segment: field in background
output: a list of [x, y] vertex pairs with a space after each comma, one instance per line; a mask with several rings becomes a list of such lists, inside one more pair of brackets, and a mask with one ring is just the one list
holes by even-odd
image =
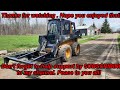
[[82, 36], [81, 40], [80, 38], [79, 41], [81, 44], [84, 43], [89, 42], [87, 41], [95, 40], [102, 37], [101, 35], [96, 35], [92, 36]]
[[3, 62], [3, 58], [0, 57], [0, 66]]
[[119, 48], [120, 50], [120, 33], [118, 37]]
[[38, 46], [38, 35], [2, 35], [4, 36], [0, 36], [0, 50], [17, 51], [15, 50], [19, 49], [23, 49], [27, 48], [36, 47]]
[[[5, 36], [0, 36], [0, 50], [16, 51], [20, 50], [18, 49], [23, 49], [28, 48], [37, 47], [39, 43], [38, 42], [38, 35], [3, 35]], [[97, 35], [93, 36], [83, 36], [80, 40], [79, 39], [80, 43], [84, 43], [88, 41], [97, 39], [101, 37], [100, 35]]]

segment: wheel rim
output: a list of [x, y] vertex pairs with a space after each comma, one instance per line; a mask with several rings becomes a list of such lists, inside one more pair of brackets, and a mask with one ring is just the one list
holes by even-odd
[[69, 59], [71, 55], [70, 48], [67, 49], [65, 55], [66, 53], [66, 58]]

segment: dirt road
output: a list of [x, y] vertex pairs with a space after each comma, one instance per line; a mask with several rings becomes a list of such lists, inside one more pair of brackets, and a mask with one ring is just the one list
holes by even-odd
[[[102, 63], [108, 61], [106, 62], [118, 63], [120, 62], [120, 58], [119, 56], [120, 56], [118, 48], [118, 44], [117, 39], [118, 34], [107, 34], [103, 35], [103, 37], [97, 40], [90, 41], [84, 44], [81, 44], [81, 51], [80, 55], [76, 57], [72, 57], [71, 61], [63, 64], [77, 64], [94, 63]], [[87, 75], [83, 76], [77, 75], [48, 75], [40, 76], [37, 78], [42, 79], [120, 79], [120, 75], [116, 75], [114, 70], [109, 72], [105, 70], [102, 70], [101, 75]], [[0, 69], [0, 79], [27, 79], [29, 78], [25, 78], [27, 77], [23, 75], [20, 76], [16, 75], [16, 72], [11, 70]], [[84, 68], [81, 70], [84, 71]], [[94, 69], [90, 70], [93, 71], [93, 70]], [[118, 69], [117, 73], [119, 71]], [[70, 70], [69, 68], [68, 71]], [[85, 71], [87, 71], [86, 69]]]

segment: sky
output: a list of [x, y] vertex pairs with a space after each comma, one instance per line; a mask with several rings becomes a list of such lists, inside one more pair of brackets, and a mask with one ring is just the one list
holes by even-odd
[[[109, 13], [107, 14], [112, 13], [116, 14], [120, 13], [120, 11], [16, 11], [17, 13], [21, 13], [26, 12], [31, 14], [35, 14], [35, 13], [39, 14], [40, 13], [45, 13], [56, 14], [57, 17], [58, 15], [59, 17], [60, 13], [71, 14], [94, 14], [92, 13], [100, 14], [104, 14]], [[83, 21], [83, 23], [87, 25], [88, 26], [93, 25], [91, 24], [95, 23], [96, 27], [100, 28], [101, 27], [103, 22], [104, 22], [105, 18], [99, 18], [101, 19], [94, 18], [96, 19], [88, 18], [84, 18]], [[120, 28], [120, 18], [108, 18], [110, 17], [107, 18], [111, 28], [115, 31], [119, 28]], [[75, 22], [76, 26], [78, 26], [78, 23], [80, 19], [79, 17], [78, 19], [72, 18], [67, 19], [70, 20], [74, 22]], [[46, 18], [42, 19], [44, 18], [39, 18], [38, 21], [39, 23], [43, 22], [41, 23], [46, 23], [47, 18], [46, 20]], [[12, 13], [12, 11], [0, 11], [0, 13], [5, 12]], [[35, 22], [35, 19], [31, 18], [31, 23]]]

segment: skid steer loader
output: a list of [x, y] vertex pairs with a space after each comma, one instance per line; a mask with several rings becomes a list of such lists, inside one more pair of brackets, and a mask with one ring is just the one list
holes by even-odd
[[79, 34], [80, 32], [75, 29], [75, 23], [68, 20], [62, 19], [50, 19], [49, 21], [48, 19], [47, 30], [47, 35], [41, 36], [39, 36], [39, 45], [37, 49], [38, 50], [32, 51], [34, 52], [29, 52], [15, 55], [11, 56], [6, 56], [4, 59], [4, 63], [8, 64], [10, 60], [20, 63], [29, 64], [43, 63], [44, 64], [49, 63], [53, 61], [58, 61], [58, 63], [62, 63], [64, 61], [69, 61], [71, 59], [72, 55], [76, 55], [75, 56], [79, 55], [80, 51], [80, 44], [78, 42], [78, 38], [80, 38], [80, 34]]

